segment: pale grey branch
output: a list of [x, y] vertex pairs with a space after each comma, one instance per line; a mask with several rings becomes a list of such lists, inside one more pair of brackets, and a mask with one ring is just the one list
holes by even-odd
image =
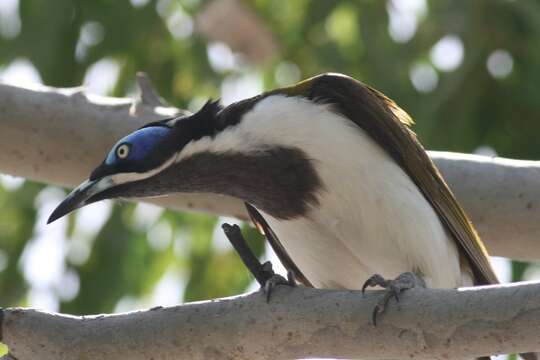
[[[167, 107], [157, 107], [139, 104], [135, 117], [129, 114], [134, 100], [126, 98], [115, 98], [86, 95], [79, 89], [58, 89], [47, 87], [41, 87], [30, 89], [0, 84], [0, 172], [42, 182], [71, 188], [83, 181], [94, 167], [100, 163], [110, 148], [117, 140], [146, 123], [183, 113], [183, 110]], [[246, 218], [245, 211], [241, 202], [233, 198], [211, 195], [186, 194], [146, 200], [149, 202], [171, 208], [184, 210], [189, 209]]]
[[496, 157], [490, 157], [444, 152], [429, 152], [431, 156], [441, 171], [460, 202], [470, 216], [486, 245], [490, 254], [521, 260], [540, 260], [540, 161], [514, 160]]
[[540, 338], [537, 333], [540, 322], [540, 283], [520, 284], [455, 290], [415, 289], [402, 294], [400, 303], [392, 302], [375, 327], [371, 324], [371, 312], [381, 292], [370, 292], [363, 297], [359, 291], [329, 290], [279, 287], [268, 305], [260, 292], [231, 298], [123, 314], [79, 317], [48, 313], [30, 309], [5, 309], [2, 324], [3, 341], [18, 360], [35, 359], [131, 359], [285, 359], [317, 357], [377, 359], [400, 358], [431, 359], [460, 359], [492, 354], [536, 351], [540, 351]]
[[146, 73], [142, 72], [138, 72], [136, 75], [137, 83], [139, 88], [140, 94], [140, 98], [143, 104], [150, 106], [162, 106], [164, 107], [168, 106], [162, 98], [158, 94], [152, 85], [150, 80]]
[[[144, 123], [178, 114], [183, 111], [175, 108], [154, 106], [141, 102], [134, 117], [129, 112], [133, 99], [101, 97], [84, 94], [80, 89], [57, 89], [46, 87], [28, 89], [0, 84], [0, 172], [61, 186], [74, 187], [85, 179], [93, 168], [101, 162], [106, 153], [117, 140]], [[454, 153], [429, 152], [477, 227], [491, 254], [525, 260], [540, 260], [540, 246], [536, 246], [540, 235], [540, 162], [513, 160]], [[190, 195], [171, 196], [147, 201], [175, 209], [203, 211], [246, 219], [246, 215], [241, 201], [228, 197], [208, 194], [200, 195]], [[141, 86], [146, 87], [143, 79]]]

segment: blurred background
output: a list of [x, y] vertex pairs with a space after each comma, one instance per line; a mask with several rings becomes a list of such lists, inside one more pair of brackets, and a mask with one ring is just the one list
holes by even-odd
[[[135, 95], [135, 71], [146, 71], [161, 95], [172, 105], [195, 111], [209, 98], [221, 98], [225, 104], [329, 70], [345, 73], [374, 86], [398, 102], [416, 121], [415, 129], [428, 149], [478, 153], [524, 159], [540, 159], [538, 135], [540, 131], [540, 1], [448, 0], [338, 1], [278, 0], [114, 0], [0, 0], [0, 81], [21, 85], [37, 83], [60, 87], [85, 85], [88, 92], [121, 97]], [[221, 233], [219, 223], [229, 220], [200, 214], [176, 213], [146, 204], [102, 202], [80, 210], [68, 218], [45, 227], [45, 219], [67, 192], [62, 189], [4, 175], [0, 176], [0, 306], [29, 306], [75, 314], [107, 313], [238, 294], [257, 287]], [[499, 259], [494, 260], [500, 277], [504, 282], [539, 277], [537, 265]], [[258, 256], [271, 257], [262, 240], [249, 226], [243, 225]]]

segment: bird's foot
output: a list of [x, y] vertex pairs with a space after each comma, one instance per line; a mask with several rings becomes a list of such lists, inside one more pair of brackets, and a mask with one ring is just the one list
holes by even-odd
[[262, 265], [264, 273], [267, 279], [262, 287], [261, 285], [261, 290], [266, 297], [266, 302], [269, 302], [272, 291], [279, 285], [284, 285], [294, 287], [296, 286], [295, 276], [293, 271], [289, 269], [287, 272], [287, 280], [282, 276], [278, 274], [274, 273], [271, 262], [267, 261]]
[[387, 280], [378, 274], [372, 276], [362, 285], [362, 293], [364, 294], [366, 288], [369, 287], [379, 286], [385, 289], [385, 294], [377, 303], [372, 314], [372, 322], [375, 327], [377, 324], [377, 316], [385, 311], [387, 305], [391, 298], [395, 298], [398, 303], [399, 301], [399, 294], [405, 290], [417, 287], [425, 288], [426, 286], [425, 282], [423, 279], [412, 272], [406, 272], [401, 274], [396, 278], [392, 280]]
[[246, 241], [244, 238], [238, 225], [231, 225], [224, 223], [222, 228], [226, 236], [229, 240], [248, 269], [259, 283], [261, 287], [261, 291], [266, 295], [266, 301], [269, 302], [270, 296], [274, 288], [279, 285], [296, 286], [296, 282], [294, 273], [292, 270], [288, 270], [286, 279], [273, 271], [272, 264], [268, 261], [263, 264], [262, 265], [248, 246]]

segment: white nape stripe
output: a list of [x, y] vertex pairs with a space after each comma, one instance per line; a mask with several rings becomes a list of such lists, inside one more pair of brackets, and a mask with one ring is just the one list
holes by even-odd
[[421, 270], [429, 287], [457, 287], [462, 281], [458, 254], [454, 240], [449, 236], [436, 213], [407, 174], [369, 135], [350, 120], [331, 110], [331, 105], [314, 103], [302, 97], [289, 97], [282, 95], [272, 95], [262, 100], [246, 113], [238, 124], [227, 128], [213, 138], [207, 137], [188, 144], [179, 155], [177, 161], [201, 152], [232, 152], [250, 153], [275, 146], [296, 147], [302, 149], [312, 161], [327, 190], [318, 194], [319, 205], [311, 208], [307, 216], [283, 221], [264, 214], [266, 219], [298, 266], [316, 286], [358, 288], [374, 272], [390, 278], [406, 271]]
[[297, 125], [306, 126], [297, 121], [291, 121], [297, 114], [299, 118], [304, 117], [316, 116], [322, 112], [328, 112], [329, 105], [323, 104], [316, 104], [302, 97], [289, 97], [282, 95], [272, 95], [260, 101], [249, 111], [243, 115], [243, 119], [236, 125], [228, 127], [219, 133], [214, 138], [207, 136], [186, 145], [176, 160], [179, 161], [198, 153], [205, 152], [219, 153], [232, 152], [246, 153], [263, 150], [275, 146], [296, 146], [297, 138], [291, 138], [290, 128]]

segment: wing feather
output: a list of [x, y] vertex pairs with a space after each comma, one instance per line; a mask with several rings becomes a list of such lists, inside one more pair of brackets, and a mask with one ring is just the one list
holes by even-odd
[[[347, 76], [336, 74], [325, 74], [305, 81], [299, 88], [303, 95], [314, 101], [332, 104], [336, 110], [351, 120], [364, 130], [387, 151], [412, 179], [435, 210], [443, 224], [456, 241], [460, 250], [468, 261], [474, 275], [476, 284], [489, 284], [498, 283], [497, 278], [489, 262], [489, 256], [475, 229], [436, 167], [417, 138], [413, 131], [407, 126], [413, 123], [410, 117], [391, 100], [381, 93]], [[292, 94], [294, 90], [288, 89], [285, 93]]]

